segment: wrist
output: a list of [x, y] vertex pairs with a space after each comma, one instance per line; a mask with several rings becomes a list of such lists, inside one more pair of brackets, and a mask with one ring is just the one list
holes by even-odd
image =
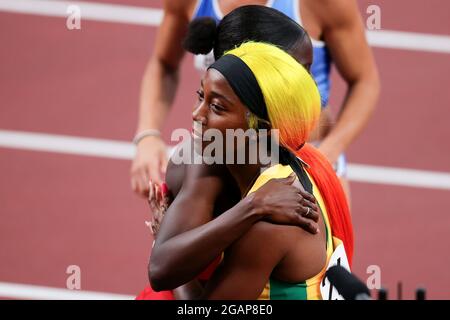
[[148, 129], [140, 131], [139, 131], [132, 140], [133, 144], [137, 146], [141, 141], [150, 137], [158, 139], [161, 139], [161, 133], [159, 130], [155, 129]]
[[345, 148], [337, 143], [335, 145], [332, 141], [328, 140], [323, 140], [325, 141], [322, 141], [318, 148], [328, 159], [332, 162], [343, 152]]
[[339, 153], [344, 152], [347, 147], [349, 143], [347, 134], [340, 133], [342, 132], [334, 127], [328, 134], [321, 142], [318, 148], [322, 148], [327, 150], [331, 150], [335, 151]]
[[257, 196], [256, 193], [251, 193], [242, 200], [242, 201], [246, 207], [248, 213], [250, 217], [252, 217], [255, 221], [255, 222], [263, 219], [267, 217], [267, 210], [265, 210], [263, 205], [261, 201]]

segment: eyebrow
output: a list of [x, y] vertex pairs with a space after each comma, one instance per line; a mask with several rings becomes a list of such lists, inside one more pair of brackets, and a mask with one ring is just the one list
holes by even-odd
[[[226, 101], [231, 104], [233, 103], [230, 99], [223, 95], [214, 91], [210, 91], [211, 95], [215, 97], [224, 99]], [[203, 78], [201, 81], [201, 86], [203, 89]]]
[[216, 97], [224, 99], [225, 101], [231, 104], [233, 103], [226, 97], [225, 96], [214, 91], [211, 91], [211, 95]]

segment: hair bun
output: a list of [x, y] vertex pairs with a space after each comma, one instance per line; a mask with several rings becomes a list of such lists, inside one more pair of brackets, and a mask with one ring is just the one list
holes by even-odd
[[189, 25], [189, 26], [186, 38], [184, 40], [183, 45], [184, 49], [194, 54], [207, 54], [213, 49], [217, 31], [216, 23], [215, 20], [209, 17], [203, 17], [193, 20]]

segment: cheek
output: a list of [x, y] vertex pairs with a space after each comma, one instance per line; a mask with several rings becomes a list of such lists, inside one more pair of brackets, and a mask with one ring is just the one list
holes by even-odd
[[225, 113], [220, 115], [216, 114], [209, 116], [207, 128], [205, 130], [211, 129], [215, 129], [221, 132], [224, 150], [228, 152], [233, 151], [226, 147], [227, 135], [227, 130], [232, 130], [231, 134], [235, 134], [235, 130], [241, 129], [245, 131], [245, 130], [249, 129], [245, 118], [240, 115], [233, 113]]
[[226, 129], [230, 129], [234, 130], [239, 129], [248, 130], [248, 125], [246, 119], [242, 116], [230, 113], [217, 114], [211, 113], [208, 118], [207, 128], [213, 128], [218, 130], [225, 134]]
[[226, 116], [215, 114], [217, 113], [211, 112], [210, 112], [208, 116], [208, 122], [207, 120], [206, 130], [211, 129], [215, 129], [220, 131], [224, 133], [229, 123], [229, 121]]
[[230, 120], [230, 124], [233, 126], [229, 128], [236, 129], [240, 129], [244, 130], [244, 131], [249, 129], [248, 121], [246, 115], [246, 113], [234, 113], [231, 118]]

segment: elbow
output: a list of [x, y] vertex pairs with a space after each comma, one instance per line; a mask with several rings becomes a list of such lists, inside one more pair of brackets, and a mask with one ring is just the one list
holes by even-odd
[[377, 72], [375, 74], [371, 80], [370, 85], [370, 89], [372, 93], [372, 101], [370, 110], [370, 114], [373, 114], [377, 106], [379, 99], [381, 91], [381, 84], [379, 76]]
[[380, 94], [381, 90], [381, 83], [379, 74], [376, 70], [371, 80], [371, 86], [374, 92], [375, 99], [377, 100]]
[[381, 85], [378, 73], [376, 71], [374, 74], [365, 81], [365, 86], [367, 94], [366, 93], [367, 109], [369, 110], [370, 114], [372, 114], [376, 108], [379, 98], [381, 90]]
[[368, 73], [368, 76], [366, 81], [368, 84], [372, 92], [374, 99], [374, 100], [378, 100], [381, 90], [381, 82], [379, 73], [375, 65], [372, 71]]
[[148, 268], [148, 276], [151, 287], [156, 292], [174, 289], [170, 285], [170, 281], [168, 281], [170, 278], [167, 272], [167, 268], [161, 263], [156, 259], [151, 259]]
[[364, 99], [366, 103], [366, 110], [370, 113], [374, 111], [378, 102], [381, 91], [381, 83], [380, 78], [378, 73], [375, 69], [373, 72], [368, 73], [363, 77], [354, 82], [350, 86], [364, 95]]
[[375, 103], [378, 99], [381, 91], [381, 82], [379, 73], [375, 65], [374, 67], [368, 69], [361, 73], [357, 76], [346, 80], [350, 90], [356, 90], [360, 92], [365, 92], [366, 101], [371, 101]]
[[163, 270], [158, 264], [151, 261], [150, 262], [148, 266], [148, 276], [151, 287], [155, 292], [157, 292], [165, 290], [164, 283], [164, 274]]

